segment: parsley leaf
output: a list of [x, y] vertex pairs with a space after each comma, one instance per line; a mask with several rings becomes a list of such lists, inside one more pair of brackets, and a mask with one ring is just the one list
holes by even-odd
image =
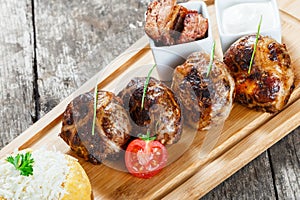
[[33, 175], [33, 167], [34, 159], [32, 158], [31, 157], [32, 154], [29, 152], [24, 153], [26, 154], [18, 154], [14, 157], [10, 156], [5, 160], [7, 161], [13, 165], [14, 165], [15, 168], [20, 171], [20, 175], [26, 176]]

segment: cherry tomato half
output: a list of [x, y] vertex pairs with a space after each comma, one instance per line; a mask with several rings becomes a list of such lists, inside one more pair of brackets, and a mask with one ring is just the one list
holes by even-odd
[[128, 146], [126, 150], [125, 157], [125, 163], [128, 170], [131, 174], [137, 177], [146, 179], [152, 177], [158, 173], [166, 166], [167, 160], [167, 150], [164, 145], [163, 145], [158, 141], [147, 141], [140, 139], [134, 139]]

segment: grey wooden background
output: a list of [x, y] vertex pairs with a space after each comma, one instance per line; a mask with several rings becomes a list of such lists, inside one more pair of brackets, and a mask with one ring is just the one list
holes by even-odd
[[[91, 77], [137, 40], [144, 35], [142, 27], [145, 9], [149, 0], [92, 0], [88, 1], [72, 0], [0, 0], [0, 149], [7, 144], [84, 83]], [[299, 162], [300, 152], [300, 127], [286, 137], [206, 195], [203, 199], [300, 199], [300, 166]]]

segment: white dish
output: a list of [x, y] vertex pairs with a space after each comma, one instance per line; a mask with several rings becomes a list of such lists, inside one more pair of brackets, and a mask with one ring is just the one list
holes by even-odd
[[195, 1], [179, 4], [190, 10], [196, 10], [200, 13], [206, 18], [208, 19], [208, 35], [206, 38], [192, 42], [180, 44], [169, 46], [163, 46], [157, 47], [154, 42], [150, 37], [149, 39], [150, 45], [155, 62], [157, 65], [157, 69], [159, 76], [162, 81], [171, 81], [173, 73], [174, 68], [182, 63], [186, 60], [187, 56], [194, 52], [199, 51], [204, 51], [208, 53], [211, 51], [213, 40], [210, 20], [206, 4], [202, 1]]
[[[215, 3], [217, 23], [222, 47], [222, 51], [225, 52], [230, 46], [230, 45], [243, 36], [251, 34], [256, 34], [260, 15], [262, 15], [262, 23], [260, 33], [262, 35], [269, 36], [281, 43], [281, 27], [278, 7], [276, 1], [276, 0], [216, 0]], [[233, 20], [229, 23], [227, 19]], [[234, 8], [239, 6], [239, 10]], [[235, 27], [231, 25], [237, 25]]]

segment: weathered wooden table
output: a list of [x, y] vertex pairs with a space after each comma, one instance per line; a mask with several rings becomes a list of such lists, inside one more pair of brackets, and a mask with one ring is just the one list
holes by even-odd
[[[75, 0], [71, 1], [61, 0], [2, 0], [0, 4], [0, 114], [0, 149], [2, 148], [49, 111], [61, 101], [85, 82], [138, 39], [144, 35], [143, 26], [143, 19], [147, 4], [150, 0], [119, 0], [83, 1]], [[299, 126], [297, 129], [214, 189], [202, 199], [300, 199], [300, 133]], [[290, 11], [282, 10], [280, 12], [291, 16], [300, 21], [299, 11], [300, 3], [296, 1], [278, 2], [280, 7], [284, 7]]]

